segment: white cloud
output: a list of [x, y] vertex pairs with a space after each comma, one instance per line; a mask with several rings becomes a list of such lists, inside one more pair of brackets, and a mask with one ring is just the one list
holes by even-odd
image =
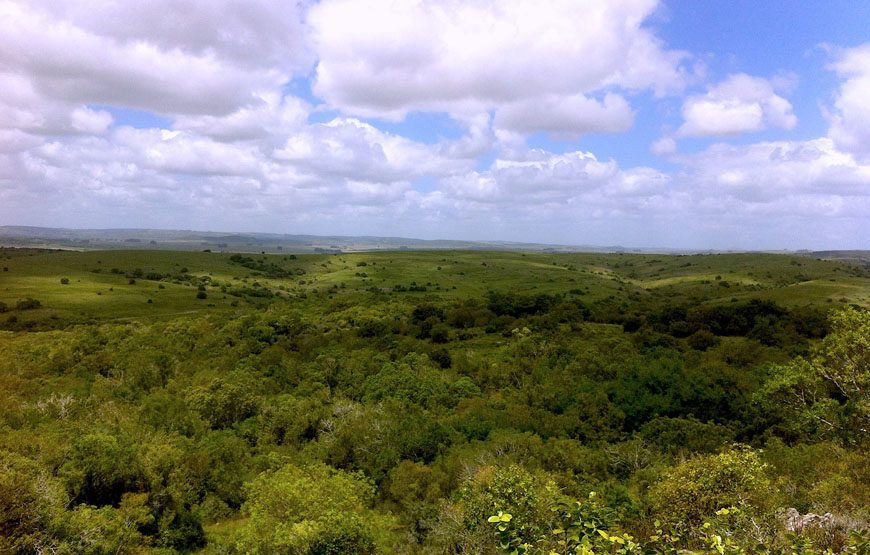
[[417, 143], [400, 136], [382, 132], [373, 126], [352, 118], [337, 118], [324, 124], [316, 124], [288, 138], [286, 144], [272, 154], [275, 159], [290, 162], [315, 176], [330, 176], [370, 182], [387, 182], [412, 179], [426, 175], [447, 175], [471, 166], [473, 161], [468, 158], [455, 158], [449, 155], [455, 151], [449, 146], [445, 148]]
[[699, 198], [717, 198], [728, 196], [747, 203], [770, 203], [797, 196], [807, 197], [828, 195], [846, 197], [861, 196], [870, 197], [870, 165], [863, 164], [850, 154], [838, 150], [831, 139], [821, 138], [816, 140], [798, 142], [780, 141], [740, 145], [716, 144], [698, 154], [679, 158], [687, 170], [685, 178]]
[[[495, 238], [571, 243], [625, 243], [680, 246], [761, 247], [787, 244], [805, 246], [836, 239], [835, 246], [862, 246], [870, 204], [870, 112], [870, 45], [840, 51], [831, 67], [843, 79], [831, 107], [828, 139], [713, 146], [693, 155], [678, 154], [677, 141], [685, 136], [714, 136], [793, 127], [797, 122], [786, 96], [794, 80], [734, 75], [683, 101], [684, 124], [648, 147], [677, 170], [632, 167], [589, 151], [592, 143], [530, 149], [529, 134], [543, 132], [558, 139], [629, 130], [636, 116], [648, 132], [651, 118], [680, 106], [679, 99], [631, 105], [681, 91], [690, 77], [684, 65], [690, 56], [669, 50], [644, 23], [657, 10], [656, 0], [557, 0], [537, 4], [523, 0], [307, 1], [155, 0], [151, 2], [67, 0], [0, 1], [0, 221], [41, 225], [177, 227]], [[418, 128], [428, 115], [393, 125], [364, 117], [401, 119], [411, 111], [446, 111], [463, 135], [440, 140]], [[139, 108], [168, 128], [135, 129], [127, 124], [137, 118], [122, 108]], [[301, 99], [287, 91], [305, 91], [310, 84], [316, 98]]]
[[870, 42], [858, 47], [842, 51], [837, 60], [831, 67], [844, 81], [840, 86], [836, 96], [829, 134], [841, 148], [860, 155], [870, 155], [870, 93]]
[[470, 172], [443, 180], [437, 198], [444, 202], [469, 201], [473, 206], [498, 205], [507, 212], [517, 214], [543, 207], [562, 207], [558, 210], [566, 217], [565, 208], [582, 202], [600, 209], [604, 204], [613, 209], [613, 199], [663, 193], [669, 181], [668, 176], [651, 168], [634, 168], [623, 171], [614, 160], [601, 161], [592, 153], [579, 151], [562, 154], [556, 154], [533, 149], [518, 159], [497, 158], [487, 170]]
[[706, 94], [687, 97], [683, 105], [682, 114], [685, 121], [677, 133], [682, 136], [721, 136], [760, 131], [769, 128], [792, 129], [797, 123], [797, 119], [788, 100], [776, 94], [769, 80], [744, 74], [730, 75], [725, 81], [709, 88]]
[[778, 141], [735, 146], [718, 143], [695, 155], [675, 157], [684, 169], [671, 174], [647, 167], [621, 168], [613, 161], [601, 161], [589, 152], [576, 152], [559, 155], [540, 151], [528, 151], [518, 160], [497, 159], [489, 169], [443, 179], [438, 190], [427, 195], [419, 205], [460, 227], [475, 221], [514, 239], [531, 238], [568, 243], [584, 243], [588, 233], [598, 238], [594, 243], [619, 243], [626, 234], [634, 236], [635, 245], [705, 246], [723, 248], [775, 248], [785, 245], [859, 247], [862, 228], [866, 234], [866, 214], [870, 209], [870, 167], [838, 149], [830, 139], [821, 139], [800, 142]]
[[[159, 113], [226, 114], [238, 108], [259, 102], [258, 93], [280, 87], [291, 75], [292, 66], [269, 64], [280, 53], [265, 51], [261, 62], [245, 48], [257, 47], [257, 33], [252, 27], [246, 35], [233, 22], [241, 19], [221, 16], [233, 8], [230, 2], [214, 8], [211, 2], [188, 4], [184, 24], [148, 25], [156, 17], [178, 17], [178, 4], [162, 7], [148, 2], [111, 4], [106, 13], [85, 2], [60, 3], [52, 2], [22, 4], [0, 0], [0, 72], [11, 73], [27, 80], [30, 87], [48, 101], [129, 106]], [[274, 1], [271, 10], [276, 22], [285, 22], [288, 32], [302, 25], [288, 20], [297, 10]], [[196, 33], [207, 27], [214, 42], [208, 43], [208, 33], [202, 32], [201, 44], [197, 44]], [[234, 36], [223, 44], [214, 36]], [[294, 53], [289, 50], [282, 55], [294, 60]], [[252, 43], [238, 43], [246, 36]], [[166, 26], [168, 36], [160, 36]], [[192, 29], [186, 29], [187, 22], [193, 23]], [[153, 17], [145, 17], [144, 11], [149, 11]]]
[[102, 110], [93, 110], [87, 107], [80, 107], [73, 110], [70, 116], [72, 128], [79, 132], [87, 134], [101, 134], [106, 132], [113, 121], [111, 114]]
[[538, 99], [521, 101], [507, 104], [497, 110], [493, 126], [521, 133], [532, 133], [538, 131], [546, 131], [556, 136], [572, 138], [585, 133], [614, 133], [626, 131], [632, 127], [634, 117], [628, 102], [620, 95], [609, 93], [599, 100], [582, 95], [562, 96], [547, 96]]
[[[591, 120], [592, 127], [624, 128], [627, 112], [616, 96], [600, 105], [582, 96], [614, 86], [629, 89], [653, 88], [660, 93], [682, 89], [686, 77], [680, 64], [685, 54], [665, 50], [653, 33], [641, 25], [658, 4], [655, 0], [618, 0], [603, 2], [568, 0], [534, 3], [521, 0], [492, 1], [426, 0], [415, 2], [325, 0], [314, 6], [309, 15], [319, 56], [314, 91], [331, 105], [352, 114], [400, 119], [410, 110], [436, 110], [458, 115], [474, 114], [515, 104], [502, 119], [526, 129], [539, 124], [541, 130], [551, 130], [553, 121], [535, 121], [522, 103], [548, 97], [552, 104], [577, 112], [575, 125], [568, 125], [570, 133], [582, 133]], [[600, 111], [619, 112], [616, 122], [601, 123]]]
[[238, 67], [257, 68], [280, 68], [283, 72], [307, 71], [314, 58], [309, 42], [308, 31], [303, 22], [305, 4], [304, 0], [256, 0], [242, 3], [232, 0], [187, 0], [103, 1], [96, 4], [91, 0], [28, 0], [27, 5], [45, 13], [49, 19], [69, 22], [89, 34], [107, 38], [118, 44], [145, 42], [162, 51], [178, 51], [197, 57], [209, 55]]
[[650, 146], [650, 152], [657, 156], [666, 156], [675, 153], [677, 149], [677, 143], [673, 138], [665, 136], [654, 141]]
[[184, 115], [176, 117], [173, 122], [173, 128], [197, 133], [223, 141], [238, 141], [258, 139], [266, 140], [279, 139], [298, 131], [306, 125], [312, 107], [299, 98], [277, 94], [262, 94], [260, 98], [260, 102], [254, 106], [244, 106], [227, 115]]

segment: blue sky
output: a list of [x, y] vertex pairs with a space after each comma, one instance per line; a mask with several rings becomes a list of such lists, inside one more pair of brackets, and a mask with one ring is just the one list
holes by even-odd
[[870, 3], [854, 1], [520, 0], [408, 0], [261, 1], [240, 11], [236, 2], [183, 0], [119, 1], [96, 10], [90, 0], [0, 0], [0, 195], [0, 224], [82, 227], [138, 227], [329, 234], [355, 234], [656, 247], [741, 249], [870, 248]]

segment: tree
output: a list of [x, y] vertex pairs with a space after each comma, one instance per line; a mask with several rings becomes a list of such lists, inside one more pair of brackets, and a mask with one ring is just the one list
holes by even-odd
[[813, 352], [809, 359], [798, 358], [787, 364], [771, 368], [771, 376], [762, 392], [761, 399], [784, 410], [785, 425], [799, 434], [813, 436], [833, 436], [847, 443], [864, 443], [870, 439], [870, 312], [848, 307], [830, 315], [831, 332]]

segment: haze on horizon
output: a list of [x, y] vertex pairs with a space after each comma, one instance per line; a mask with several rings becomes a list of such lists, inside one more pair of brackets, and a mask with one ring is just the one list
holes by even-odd
[[698, 249], [870, 249], [870, 3], [854, 1], [574, 0], [407, 0], [234, 1], [220, 0], [86, 1], [0, 0], [0, 224], [82, 228], [151, 228], [381, 236]]

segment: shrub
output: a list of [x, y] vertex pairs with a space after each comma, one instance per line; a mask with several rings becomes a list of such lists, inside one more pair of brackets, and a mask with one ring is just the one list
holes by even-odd
[[16, 309], [21, 311], [26, 310], [37, 309], [42, 306], [40, 301], [32, 298], [27, 298], [16, 303]]
[[390, 534], [391, 519], [372, 510], [373, 488], [362, 476], [333, 469], [321, 463], [302, 467], [289, 464], [275, 471], [264, 472], [246, 486], [247, 500], [242, 508], [250, 517], [238, 536], [235, 547], [241, 552], [258, 553], [304, 553], [325, 555], [351, 553], [363, 555], [379, 552], [375, 544]]
[[370, 338], [383, 337], [389, 334], [390, 329], [386, 322], [379, 320], [365, 320], [359, 324], [358, 333], [359, 336], [365, 338]]
[[236, 371], [211, 381], [207, 386], [202, 386], [191, 389], [187, 396], [189, 405], [215, 429], [227, 428], [256, 414], [259, 406], [259, 397], [256, 392], [260, 388], [255, 379], [247, 373]]
[[731, 507], [739, 507], [761, 515], [771, 504], [774, 491], [766, 473], [767, 466], [761, 460], [757, 452], [747, 447], [739, 447], [720, 454], [695, 457], [678, 465], [665, 474], [664, 478], [650, 488], [650, 500], [654, 511], [671, 523], [692, 526], [697, 526], [721, 509]]
[[68, 489], [72, 495], [75, 503], [83, 503], [96, 506], [115, 505], [119, 503], [123, 494], [136, 488], [141, 478], [135, 450], [133, 443], [124, 438], [104, 433], [92, 433], [76, 438], [73, 442], [71, 451], [66, 461], [59, 470], [59, 475], [66, 479]]
[[443, 369], [449, 369], [452, 365], [452, 359], [449, 352], [444, 348], [438, 348], [429, 353], [429, 359], [436, 363]]
[[70, 282], [69, 278], [64, 277], [60, 279], [60, 283], [64, 285], [66, 285], [70, 283]]
[[425, 304], [415, 307], [411, 315], [412, 322], [416, 324], [422, 323], [430, 318], [434, 318], [437, 322], [444, 318], [444, 312], [442, 308], [432, 305]]
[[436, 324], [432, 329], [430, 335], [432, 342], [440, 344], [447, 343], [449, 340], [449, 329], [446, 325], [442, 324]]
[[364, 400], [369, 401], [376, 401], [387, 398], [399, 399], [404, 402], [428, 407], [446, 404], [448, 397], [448, 390], [447, 385], [442, 378], [440, 372], [432, 368], [426, 356], [412, 353], [400, 361], [384, 363], [379, 372], [367, 378], [364, 385]]
[[720, 341], [718, 337], [708, 330], [699, 330], [687, 338], [687, 344], [693, 349], [700, 351], [704, 351], [719, 344]]

